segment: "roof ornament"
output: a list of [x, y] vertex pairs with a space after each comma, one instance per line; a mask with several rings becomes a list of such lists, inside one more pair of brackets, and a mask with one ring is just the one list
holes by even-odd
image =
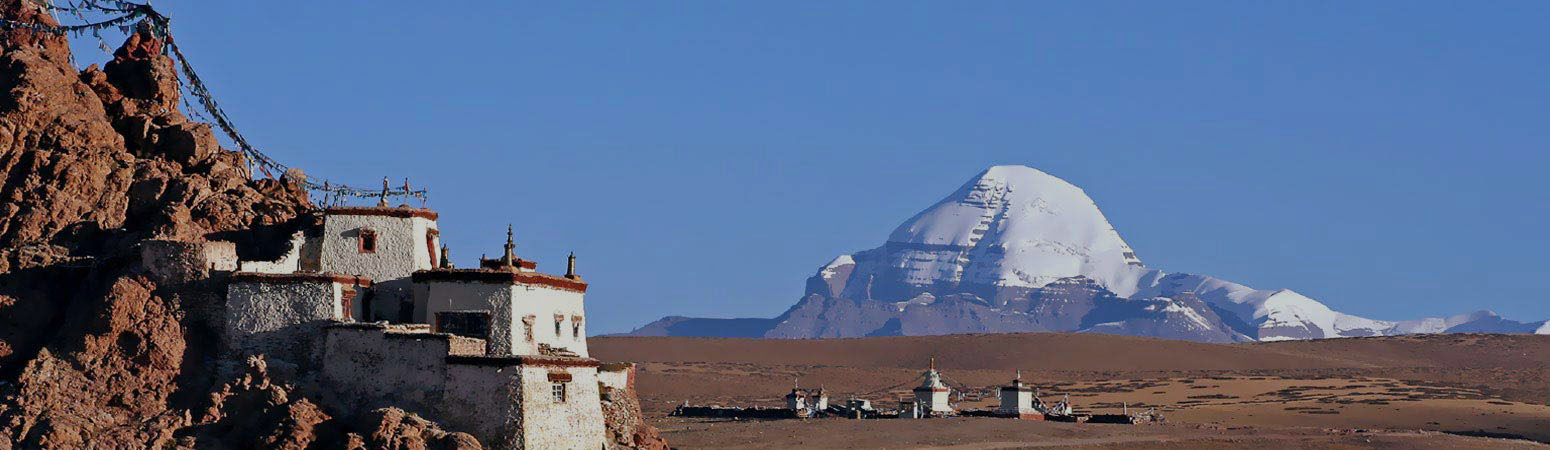
[[501, 261], [505, 266], [511, 266], [516, 263], [516, 258], [514, 254], [514, 234], [512, 225], [508, 224], [507, 238], [504, 248], [504, 254]]
[[454, 268], [451, 262], [450, 263], [449, 249], [444, 243], [440, 250], [440, 259], [439, 264], [440, 268], [450, 269]]
[[388, 199], [390, 189], [389, 184], [390, 183], [388, 177], [384, 176], [382, 184], [382, 190], [380, 196], [379, 201], [377, 206], [381, 207], [385, 207], [389, 206]]
[[404, 194], [403, 195], [404, 198], [403, 205], [407, 207], [412, 196], [410, 188], [409, 178], [405, 177], [403, 187]]
[[568, 257], [567, 268], [565, 276], [567, 278], [574, 279], [577, 277], [575, 271], [575, 267], [576, 257], [573, 250]]

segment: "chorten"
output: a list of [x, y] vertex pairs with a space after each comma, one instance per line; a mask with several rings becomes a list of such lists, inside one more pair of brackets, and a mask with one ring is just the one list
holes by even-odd
[[923, 381], [921, 385], [913, 389], [916, 402], [922, 406], [926, 414], [935, 415], [946, 415], [954, 412], [949, 403], [949, 395], [950, 389], [941, 381], [941, 376], [935, 368], [933, 357], [928, 371], [923, 374]]

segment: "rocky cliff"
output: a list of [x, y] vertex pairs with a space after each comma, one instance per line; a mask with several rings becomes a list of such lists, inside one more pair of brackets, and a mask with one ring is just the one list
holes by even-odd
[[[268, 371], [262, 359], [249, 361], [247, 371], [234, 378], [218, 379], [215, 368], [226, 272], [211, 269], [200, 253], [208, 242], [232, 242], [243, 259], [274, 259], [293, 229], [315, 219], [298, 171], [277, 179], [253, 179], [242, 154], [222, 148], [208, 124], [191, 121], [180, 112], [180, 75], [159, 38], [143, 30], [130, 35], [107, 63], [77, 70], [65, 36], [15, 27], [0, 30], [0, 279], [0, 448], [479, 448], [467, 434], [446, 431], [401, 410], [324, 411], [302, 394], [306, 389]], [[58, 25], [36, 1], [0, 0], [0, 18], [12, 23]]]

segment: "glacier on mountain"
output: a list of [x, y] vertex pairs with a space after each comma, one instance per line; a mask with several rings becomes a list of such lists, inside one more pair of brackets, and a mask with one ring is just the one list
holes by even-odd
[[1027, 166], [995, 166], [985, 170], [950, 195], [896, 227], [881, 247], [836, 257], [809, 279], [805, 296], [776, 319], [698, 319], [671, 317], [631, 332], [638, 335], [695, 335], [693, 330], [713, 330], [726, 335], [797, 338], [985, 332], [1062, 331], [1113, 333], [1215, 342], [1258, 341], [1469, 331], [1550, 334], [1550, 322], [1514, 322], [1485, 311], [1450, 317], [1391, 322], [1364, 318], [1336, 311], [1318, 301], [1288, 289], [1260, 290], [1205, 275], [1166, 272], [1146, 267], [1082, 188]]

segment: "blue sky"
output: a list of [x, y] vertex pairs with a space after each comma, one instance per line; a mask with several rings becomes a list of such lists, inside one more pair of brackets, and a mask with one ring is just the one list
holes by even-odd
[[[1550, 319], [1546, 189], [1550, 63], [1550, 3], [1540, 2], [551, 2], [546, 3], [361, 1], [163, 2], [155, 4], [173, 17], [173, 34], [246, 136], [278, 159], [318, 176], [369, 186], [387, 176], [429, 188], [456, 263], [499, 252], [507, 222], [517, 226], [519, 254], [540, 260], [540, 270], [562, 271], [566, 252], [577, 251], [580, 271], [592, 284], [588, 306], [592, 332], [621, 332], [662, 316], [772, 317], [799, 299], [805, 277], [837, 254], [876, 247], [895, 226], [992, 164], [1028, 164], [1084, 187], [1149, 267], [1209, 274], [1260, 288], [1292, 288], [1342, 311], [1382, 319], [1416, 318], [1488, 308], [1518, 320]], [[105, 60], [93, 43], [79, 42], [78, 61]]]

